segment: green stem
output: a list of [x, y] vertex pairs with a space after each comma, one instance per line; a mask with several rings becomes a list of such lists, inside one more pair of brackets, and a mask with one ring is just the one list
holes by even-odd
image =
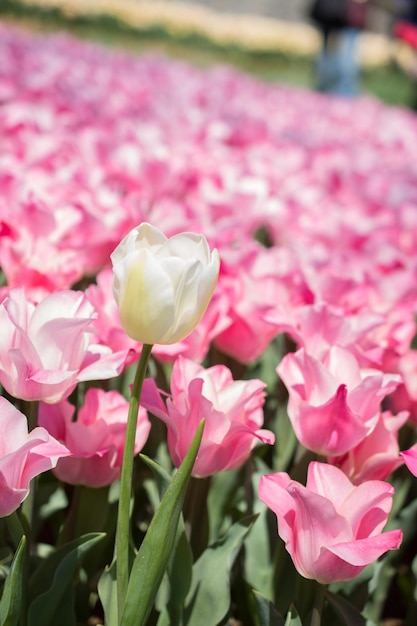
[[58, 540], [57, 544], [62, 545], [68, 543], [76, 537], [76, 532], [75, 532], [79, 507], [81, 492], [85, 487], [81, 485], [74, 485], [70, 494], [70, 505], [60, 534]]
[[28, 420], [28, 427], [29, 431], [32, 431], [38, 424], [39, 401], [30, 401], [28, 404], [27, 418]]
[[[37, 477], [35, 477], [31, 480], [29, 493], [23, 502], [21, 507], [21, 511], [27, 522], [29, 528], [32, 529], [33, 525], [35, 510], [35, 500], [37, 481]], [[39, 403], [38, 401], [30, 401], [27, 405], [28, 430], [30, 432], [37, 426]]]
[[317, 583], [315, 599], [311, 619], [310, 626], [321, 626], [321, 617], [324, 604], [325, 595], [326, 591], [326, 585], [321, 584]]
[[135, 440], [140, 398], [142, 386], [153, 345], [144, 344], [138, 364], [132, 389], [129, 407], [121, 475], [115, 547], [117, 582], [118, 617], [120, 622], [127, 591], [130, 570], [129, 565], [130, 512], [130, 506]]
[[18, 547], [21, 539], [23, 535], [26, 535], [26, 533], [18, 515], [16, 511], [11, 514], [5, 518], [6, 524], [15, 548], [16, 550]]

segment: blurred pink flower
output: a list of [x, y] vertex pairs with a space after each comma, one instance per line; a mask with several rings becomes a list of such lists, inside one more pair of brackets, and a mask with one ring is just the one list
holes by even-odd
[[[121, 470], [129, 403], [119, 392], [91, 388], [86, 392], [84, 405], [79, 409], [76, 421], [73, 421], [75, 407], [66, 400], [54, 405], [41, 403], [39, 407], [39, 423], [52, 435], [67, 446], [72, 455], [59, 461], [54, 472], [59, 479], [70, 484], [80, 484], [92, 487], [99, 487], [110, 484], [119, 478]], [[140, 408], [136, 432], [135, 455], [143, 448], [149, 434], [150, 424], [145, 409]]]
[[166, 423], [168, 431], [168, 446], [174, 465], [179, 466], [188, 450], [200, 420], [205, 419], [205, 427], [202, 441], [193, 472], [193, 476], [202, 477], [238, 467], [248, 458], [252, 449], [258, 441], [270, 444], [274, 443], [274, 436], [272, 432], [262, 429], [265, 383], [257, 379], [234, 381], [230, 371], [226, 366], [218, 365], [206, 369], [190, 360], [180, 357], [174, 363], [171, 378], [171, 394], [168, 398], [165, 405], [153, 379], [145, 379], [140, 403], [151, 413]]
[[36, 427], [28, 434], [27, 418], [9, 402], [4, 398], [0, 396], [0, 427], [1, 431], [0, 444], [0, 517], [6, 517], [16, 510], [29, 493], [31, 480], [37, 475], [54, 468], [59, 459], [70, 454], [69, 449], [54, 439], [43, 427]]
[[348, 580], [355, 577], [367, 566], [389, 550], [398, 548], [402, 540], [402, 530], [394, 530], [382, 533], [392, 506], [393, 487], [388, 483], [381, 481], [366, 481], [357, 486], [353, 485], [342, 471], [335, 467], [323, 463], [313, 462], [309, 465], [306, 487], [293, 480], [285, 472], [261, 476], [258, 496], [277, 516], [279, 535], [283, 540], [297, 570], [303, 577], [316, 580], [324, 584]]
[[289, 259], [277, 249], [264, 248], [260, 246], [255, 247], [249, 240], [247, 250], [229, 252], [223, 264], [217, 289], [228, 303], [227, 317], [228, 321], [227, 327], [214, 337], [214, 345], [222, 352], [245, 364], [260, 358], [273, 339], [283, 330], [283, 321], [293, 316], [295, 308], [305, 302], [309, 295], [299, 269], [290, 264]]
[[348, 350], [333, 345], [320, 361], [310, 355], [302, 348], [295, 353], [287, 354], [278, 366], [277, 371], [289, 391], [288, 414], [298, 439], [307, 448], [325, 456], [336, 456], [346, 453], [357, 445], [370, 433], [377, 423], [382, 399], [394, 390], [400, 381], [400, 376], [393, 374], [385, 374], [375, 369], [360, 368], [355, 356]]
[[15, 397], [26, 400], [40, 400], [51, 403], [56, 402], [69, 395], [79, 381], [113, 378], [122, 370], [127, 352], [112, 353], [108, 347], [94, 343], [94, 327], [95, 311], [83, 292], [71, 291], [62, 291], [49, 295], [36, 305], [27, 300], [23, 289], [16, 288], [10, 291], [0, 305], [0, 322], [2, 330], [0, 338], [0, 382], [8, 392]]
[[319, 302], [299, 308], [292, 318], [292, 324], [285, 329], [297, 343], [298, 347], [303, 347], [308, 354], [319, 360], [325, 357], [330, 348], [335, 345], [350, 351], [355, 357], [361, 367], [373, 367], [381, 362], [382, 349], [380, 343], [372, 340], [372, 332], [385, 322], [384, 316], [367, 311], [356, 315], [350, 314], [342, 307], [337, 307], [326, 302]]

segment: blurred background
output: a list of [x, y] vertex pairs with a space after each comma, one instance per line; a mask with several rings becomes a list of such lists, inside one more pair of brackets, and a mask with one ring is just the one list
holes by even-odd
[[[157, 51], [203, 66], [219, 63], [232, 64], [265, 80], [276, 81], [313, 88], [317, 86], [317, 61], [322, 48], [321, 31], [309, 16], [310, 0], [184, 0], [180, 2], [156, 0], [152, 2], [140, 0], [0, 0], [0, 19], [45, 32], [65, 29], [77, 36], [136, 52]], [[414, 75], [415, 52], [409, 45], [395, 37], [393, 28], [399, 0], [373, 0], [369, 4], [366, 28], [361, 30], [357, 51], [360, 74], [359, 93], [374, 96], [390, 104], [414, 108], [416, 88]]]

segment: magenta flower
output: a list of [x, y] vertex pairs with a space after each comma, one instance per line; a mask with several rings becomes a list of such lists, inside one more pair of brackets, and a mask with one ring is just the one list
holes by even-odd
[[[59, 461], [54, 472], [59, 479], [70, 484], [81, 484], [93, 487], [99, 487], [110, 484], [119, 478], [121, 470], [129, 403], [118, 391], [106, 392], [100, 389], [90, 388], [85, 395], [85, 404], [78, 410], [77, 420], [73, 421], [75, 408], [66, 399], [55, 405], [39, 404], [39, 423], [43, 426], [57, 439], [65, 444], [73, 455]], [[150, 424], [145, 409], [141, 408], [139, 412], [135, 443], [135, 455], [143, 448], [149, 434]]]
[[234, 381], [229, 368], [219, 365], [206, 369], [190, 360], [180, 356], [174, 364], [171, 377], [171, 393], [165, 405], [153, 379], [146, 379], [142, 390], [141, 403], [147, 410], [166, 423], [168, 431], [168, 447], [175, 466], [179, 466], [188, 450], [198, 425], [204, 417], [205, 427], [202, 441], [193, 472], [193, 476], [202, 477], [238, 467], [248, 458], [252, 449], [258, 441], [271, 444], [274, 442], [274, 434], [262, 428], [265, 383], [258, 379]]
[[0, 517], [8, 516], [16, 510], [27, 496], [30, 490], [30, 481], [36, 476], [55, 467], [58, 460], [70, 454], [69, 450], [63, 445], [57, 441], [43, 427], [37, 427], [28, 434], [27, 420], [25, 416], [4, 398], [0, 396], [0, 427], [1, 431], [0, 446]]
[[399, 548], [403, 537], [401, 529], [382, 533], [392, 506], [393, 487], [384, 481], [370, 481], [354, 486], [342, 471], [330, 465], [312, 461], [309, 466], [306, 487], [293, 480], [284, 472], [262, 476], [259, 488], [259, 498], [277, 515], [279, 535], [283, 540], [297, 570], [305, 578], [314, 579], [323, 584], [348, 580], [355, 577], [367, 566], [389, 550]]
[[112, 353], [110, 349], [94, 342], [94, 327], [95, 311], [83, 292], [69, 291], [57, 292], [48, 296], [36, 305], [26, 299], [24, 290], [19, 288], [10, 291], [8, 295], [0, 305], [0, 322], [2, 329], [0, 340], [0, 382], [8, 392], [15, 397], [26, 400], [40, 400], [51, 403], [56, 402], [69, 395], [80, 381], [112, 378], [117, 375], [123, 368], [127, 352]]

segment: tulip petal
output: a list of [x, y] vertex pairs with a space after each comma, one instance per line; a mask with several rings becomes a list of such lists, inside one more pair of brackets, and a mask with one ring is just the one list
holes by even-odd
[[[322, 548], [320, 556], [317, 560], [315, 566], [315, 571], [317, 578], [320, 582], [332, 582], [349, 579], [352, 576], [346, 574], [352, 565], [355, 568], [363, 568], [376, 560], [386, 552], [393, 549], [398, 549], [402, 543], [403, 534], [401, 530], [391, 530], [376, 536], [328, 546]], [[340, 568], [339, 575], [336, 579], [334, 574], [335, 568]], [[339, 560], [334, 562], [333, 559], [335, 555]], [[344, 563], [347, 566], [344, 574]]]
[[315, 406], [305, 403], [300, 404], [298, 417], [294, 424], [294, 429], [301, 442], [309, 449], [328, 456], [340, 455], [347, 452], [364, 438], [368, 430], [359, 417], [352, 412], [347, 403], [347, 389], [345, 385], [339, 385], [335, 395], [327, 402], [319, 406]]
[[411, 473], [415, 476], [417, 476], [417, 444], [400, 453], [403, 459], [405, 464]]
[[172, 283], [160, 264], [156, 262], [148, 250], [143, 249], [134, 254], [134, 260], [127, 258], [123, 264], [125, 268], [126, 280], [119, 305], [120, 319], [123, 327], [129, 336], [138, 341], [149, 344], [160, 343], [162, 339], [168, 332], [175, 320], [174, 296]]

